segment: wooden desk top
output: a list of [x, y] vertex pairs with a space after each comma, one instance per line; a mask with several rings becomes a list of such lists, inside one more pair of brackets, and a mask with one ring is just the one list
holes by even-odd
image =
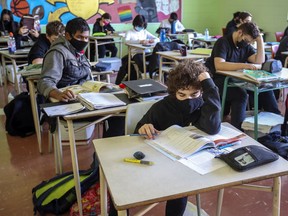
[[[215, 73], [219, 74], [242, 80], [256, 85], [260, 84], [262, 82], [259, 82], [250, 78], [249, 77], [244, 75], [242, 71], [218, 71]], [[273, 73], [280, 77], [280, 79], [278, 80], [269, 81], [269, 82], [273, 82], [286, 81], [288, 80], [288, 68], [282, 68], [281, 72], [277, 73]]]
[[179, 50], [174, 50], [176, 51], [161, 51], [156, 53], [164, 57], [175, 60], [179, 61], [187, 59], [195, 59], [208, 58], [209, 56], [210, 55], [205, 55], [191, 54], [189, 49], [188, 51], [187, 49], [187, 56], [183, 56], [181, 55]]
[[[235, 186], [243, 184], [271, 178], [288, 174], [288, 162], [282, 158], [274, 162], [243, 172], [237, 172], [228, 166], [226, 166], [208, 174], [202, 175], [178, 162], [170, 159], [144, 142], [144, 137], [121, 136], [112, 138], [98, 139], [93, 141], [95, 149], [97, 155], [110, 191], [114, 201], [117, 210], [123, 210], [129, 208], [153, 203], [187, 196], [228, 187]], [[133, 153], [137, 151], [141, 151], [146, 155], [145, 160], [155, 162], [152, 166], [123, 162], [123, 158], [129, 157], [133, 157]], [[247, 136], [243, 141], [241, 145], [252, 145], [250, 144], [260, 145], [255, 140]]]
[[20, 50], [24, 52], [21, 52], [21, 55], [20, 53], [18, 54], [10, 54], [8, 50], [0, 50], [0, 54], [8, 58], [14, 59], [19, 58], [27, 57], [28, 54], [30, 50], [30, 48], [27, 48]]

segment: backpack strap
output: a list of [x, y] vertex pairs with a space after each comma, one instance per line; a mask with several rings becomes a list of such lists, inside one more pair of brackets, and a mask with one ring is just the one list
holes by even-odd
[[284, 121], [281, 127], [281, 135], [283, 136], [287, 136], [287, 129], [288, 113], [288, 93], [286, 96], [285, 104], [285, 108]]

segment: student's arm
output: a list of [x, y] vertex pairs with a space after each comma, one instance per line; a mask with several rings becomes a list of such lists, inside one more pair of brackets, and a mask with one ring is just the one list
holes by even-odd
[[147, 34], [146, 39], [148, 42], [149, 43], [155, 43], [159, 42], [159, 38], [158, 38], [149, 32], [147, 31], [146, 30]]
[[178, 20], [177, 19], [178, 23], [177, 21], [177, 27], [176, 28], [177, 32], [183, 32], [185, 28], [183, 24]]
[[126, 32], [125, 37], [125, 42], [128, 43], [135, 44], [139, 44], [140, 42], [139, 38], [137, 37], [136, 33], [131, 30], [130, 30]]
[[265, 57], [264, 44], [263, 39], [261, 35], [260, 35], [256, 38], [257, 48], [257, 52], [253, 55], [248, 58], [248, 61], [255, 64], [261, 64], [265, 61]]
[[221, 127], [221, 106], [219, 93], [218, 89], [211, 78], [208, 72], [204, 72], [199, 75], [199, 79], [201, 82], [203, 92], [202, 97], [204, 101], [204, 103], [200, 109], [200, 115], [198, 119], [194, 124], [196, 127], [209, 134], [215, 134], [219, 132]]
[[42, 64], [43, 62], [43, 58], [35, 58], [32, 62], [32, 64]]

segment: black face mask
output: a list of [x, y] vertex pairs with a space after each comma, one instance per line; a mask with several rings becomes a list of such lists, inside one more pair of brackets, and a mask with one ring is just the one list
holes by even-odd
[[10, 25], [10, 21], [6, 20], [3, 21], [3, 22], [5, 26], [9, 26]]
[[236, 46], [239, 48], [244, 48], [248, 46], [248, 43], [243, 40], [242, 39], [239, 43], [237, 40]]
[[201, 106], [202, 106], [203, 102], [203, 101], [202, 97], [194, 98], [193, 99], [179, 100], [175, 97], [173, 97], [174, 102], [181, 113], [182, 112], [184, 114], [188, 114], [193, 112]]
[[88, 43], [89, 42], [81, 41], [78, 40], [73, 37], [72, 38], [70, 41], [70, 42], [75, 49], [79, 52], [83, 51], [83, 50], [87, 47]]

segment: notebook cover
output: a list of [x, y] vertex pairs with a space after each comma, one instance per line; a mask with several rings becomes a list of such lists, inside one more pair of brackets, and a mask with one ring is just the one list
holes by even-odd
[[160, 92], [165, 92], [167, 91], [167, 87], [163, 85], [158, 82], [151, 79], [141, 79], [139, 80], [123, 81], [122, 83], [135, 92], [140, 95], [150, 94]]

